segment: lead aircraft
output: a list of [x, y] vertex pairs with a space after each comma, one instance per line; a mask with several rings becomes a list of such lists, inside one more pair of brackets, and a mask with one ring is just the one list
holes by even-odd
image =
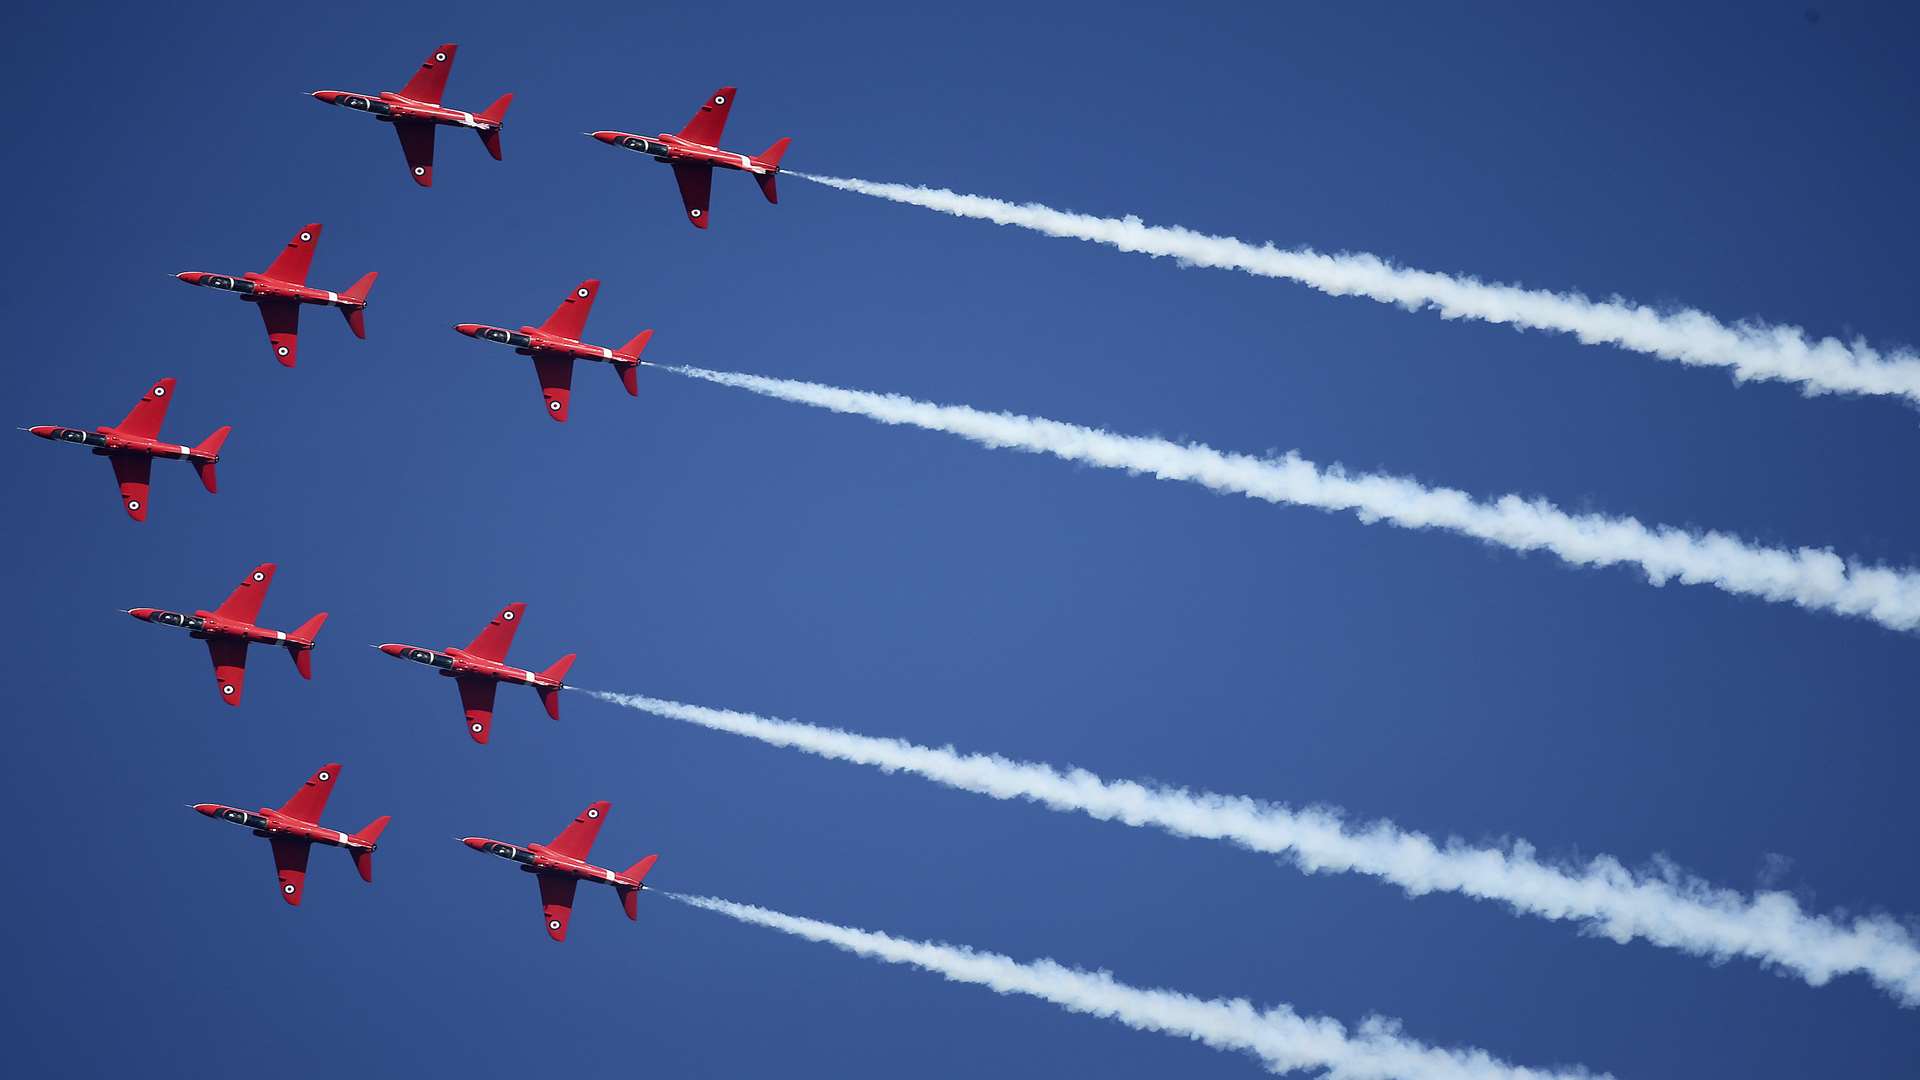
[[778, 203], [776, 180], [782, 158], [792, 140], [783, 136], [757, 157], [717, 148], [737, 89], [730, 86], [716, 90], [677, 134], [664, 133], [650, 137], [610, 129], [585, 133], [606, 144], [649, 155], [657, 162], [671, 164], [689, 221], [697, 228], [706, 229], [713, 169], [719, 167], [751, 173], [769, 203]]
[[317, 843], [344, 848], [349, 852], [362, 879], [371, 884], [372, 878], [371, 856], [377, 848], [377, 839], [390, 821], [390, 816], [381, 815], [363, 829], [351, 835], [316, 824], [341, 772], [338, 762], [323, 765], [279, 809], [267, 808], [251, 811], [214, 803], [195, 804], [191, 807], [201, 814], [251, 828], [256, 836], [269, 839], [284, 901], [297, 907], [301, 902], [311, 845]]
[[637, 922], [637, 896], [658, 855], [648, 854], [621, 873], [585, 862], [611, 804], [607, 801], [597, 801], [580, 813], [550, 845], [530, 844], [523, 847], [483, 837], [459, 838], [470, 848], [518, 863], [521, 870], [538, 876], [547, 934], [555, 941], [564, 941], [578, 883], [583, 880], [615, 886], [628, 919]]
[[458, 45], [448, 42], [433, 50], [401, 90], [374, 95], [338, 90], [319, 90], [310, 95], [322, 102], [372, 114], [382, 122], [391, 123], [398, 136], [411, 176], [420, 187], [432, 186], [435, 128], [443, 124], [474, 130], [494, 160], [502, 160], [501, 135], [504, 116], [514, 97], [511, 93], [501, 96], [483, 112], [474, 113], [443, 106], [441, 101]]
[[512, 346], [518, 354], [531, 357], [545, 400], [548, 413], [555, 421], [564, 422], [568, 416], [573, 363], [577, 358], [608, 363], [616, 369], [629, 396], [638, 396], [637, 373], [641, 354], [654, 332], [645, 329], [618, 350], [581, 342], [580, 337], [601, 283], [597, 278], [582, 281], [539, 327], [525, 326], [515, 330], [474, 323], [456, 324], [456, 331], [467, 336]]
[[302, 305], [330, 306], [340, 309], [355, 336], [365, 340], [364, 312], [368, 293], [378, 273], [367, 273], [344, 293], [310, 287], [305, 284], [322, 225], [312, 222], [300, 229], [264, 272], [250, 272], [238, 277], [202, 272], [182, 272], [174, 276], [191, 285], [238, 293], [243, 301], [256, 304], [262, 316], [275, 357], [284, 367], [294, 367], [297, 357], [299, 311]]
[[99, 427], [91, 431], [46, 425], [27, 428], [30, 433], [45, 439], [88, 446], [95, 455], [109, 458], [126, 512], [134, 521], [146, 520], [152, 463], [155, 458], [184, 459], [193, 465], [208, 493], [217, 493], [215, 466], [220, 459], [219, 451], [232, 428], [224, 425], [195, 447], [161, 442], [158, 437], [176, 381], [171, 377], [158, 380], [118, 426]]
[[411, 645], [392, 643], [373, 646], [387, 655], [426, 665], [457, 681], [471, 739], [479, 744], [488, 743], [497, 687], [502, 681], [534, 686], [551, 718], [559, 720], [559, 692], [567, 687], [562, 680], [577, 656], [570, 652], [543, 671], [535, 672], [503, 663], [526, 605], [517, 601], [502, 609], [465, 649], [450, 647], [442, 652]]
[[222, 701], [235, 707], [241, 703], [248, 649], [252, 642], [287, 648], [302, 678], [312, 678], [311, 655], [317, 634], [327, 617], [327, 612], [318, 613], [291, 633], [259, 627], [256, 623], [277, 566], [271, 562], [256, 567], [217, 609], [197, 611], [191, 615], [148, 607], [127, 608], [126, 613], [138, 620], [187, 630], [193, 637], [207, 641]]

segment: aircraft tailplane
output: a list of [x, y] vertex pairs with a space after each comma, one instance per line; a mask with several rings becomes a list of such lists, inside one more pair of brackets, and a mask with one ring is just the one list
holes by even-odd
[[783, 136], [758, 157], [760, 161], [774, 168], [777, 172], [755, 173], [754, 177], [767, 201], [777, 205], [778, 197], [776, 181], [779, 162], [790, 145], [791, 139]]
[[231, 431], [231, 426], [222, 426], [194, 448], [191, 461], [203, 485], [209, 493], [217, 493], [217, 477], [215, 468], [221, 447]]
[[353, 306], [341, 308], [353, 334], [364, 340], [366, 336], [364, 321], [364, 304], [371, 287], [378, 275], [377, 272], [370, 272], [364, 276], [342, 295], [344, 299], [358, 302]]
[[314, 616], [289, 635], [287, 647], [302, 678], [312, 679], [311, 659], [313, 644], [317, 634], [327, 618], [328, 613], [322, 612]]
[[504, 95], [483, 112], [477, 115], [478, 119], [487, 121], [495, 125], [491, 130], [479, 130], [479, 137], [492, 157], [497, 160], [502, 160], [501, 126], [505, 114], [512, 101], [513, 95], [509, 93]]
[[[350, 838], [371, 845], [376, 843], [378, 837], [391, 820], [390, 815], [382, 815]], [[372, 850], [352, 849], [351, 853], [360, 876], [368, 883], [372, 883]]]
[[[628, 919], [637, 921], [637, 897], [641, 889], [622, 885], [617, 888]], [[623, 876], [642, 881], [658, 859], [658, 854], [651, 854], [639, 860], [625, 871]]]
[[639, 333], [618, 351], [621, 355], [632, 357], [635, 361], [615, 361], [614, 366], [630, 396], [638, 397], [637, 362], [653, 334], [653, 330], [649, 329]]
[[[559, 682], [563, 679], [576, 658], [576, 654], [569, 653], [540, 673], [541, 677]], [[552, 719], [559, 720], [559, 690], [542, 687], [537, 687], [542, 702]]]

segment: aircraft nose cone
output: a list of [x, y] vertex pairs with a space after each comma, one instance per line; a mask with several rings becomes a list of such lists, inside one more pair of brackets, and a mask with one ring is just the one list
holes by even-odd
[[453, 327], [457, 332], [470, 337], [478, 336], [486, 327], [480, 324], [466, 323], [457, 324]]
[[398, 658], [402, 656], [405, 646], [393, 643], [374, 646], [380, 651], [387, 655]]
[[607, 144], [611, 144], [619, 138], [621, 133], [612, 131], [604, 131], [599, 131], [584, 133], [590, 137]]
[[217, 804], [192, 804], [191, 808], [204, 815], [210, 817], [217, 816], [223, 808]]
[[133, 609], [125, 609], [125, 613], [134, 618], [141, 621], [147, 621], [154, 614], [157, 609], [149, 608], [135, 608]]
[[457, 839], [466, 846], [475, 850], [484, 850], [488, 842], [485, 838], [479, 837], [463, 837]]
[[50, 439], [54, 438], [58, 428], [51, 426], [35, 426], [25, 429], [30, 433], [42, 438]]

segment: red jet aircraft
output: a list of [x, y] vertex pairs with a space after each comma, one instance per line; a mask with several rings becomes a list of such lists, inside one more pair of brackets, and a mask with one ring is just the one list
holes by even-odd
[[238, 277], [201, 272], [183, 272], [174, 276], [188, 284], [239, 293], [243, 301], [258, 304], [276, 360], [290, 369], [296, 361], [299, 312], [302, 305], [320, 305], [340, 308], [353, 333], [362, 340], [366, 336], [363, 318], [368, 293], [378, 274], [369, 272], [344, 293], [309, 287], [305, 283], [322, 226], [316, 222], [302, 228], [264, 272], [250, 272]]
[[554, 941], [564, 941], [578, 883], [582, 880], [610, 884], [616, 888], [628, 918], [637, 922], [637, 894], [645, 888], [643, 881], [659, 856], [651, 853], [620, 873], [585, 862], [611, 803], [599, 800], [582, 812], [550, 845], [532, 844], [521, 847], [482, 837], [463, 837], [460, 841], [471, 848], [519, 863], [522, 871], [538, 875], [547, 932]]
[[290, 634], [255, 625], [276, 568], [272, 562], [256, 567], [215, 611], [197, 611], [192, 615], [145, 607], [128, 609], [126, 613], [139, 620], [188, 630], [193, 637], [207, 641], [222, 700], [236, 707], [241, 702], [249, 643], [257, 643], [286, 647], [302, 677], [311, 680], [311, 655], [316, 636], [328, 614], [319, 612]]
[[283, 806], [252, 811], [211, 803], [194, 804], [192, 808], [202, 814], [251, 828], [255, 835], [270, 840], [283, 898], [289, 905], [300, 905], [311, 845], [315, 842], [345, 848], [353, 858], [362, 879], [372, 883], [371, 855], [377, 849], [376, 840], [390, 821], [390, 816], [381, 816], [353, 835], [316, 825], [342, 768], [337, 762], [323, 765]]
[[581, 359], [612, 363], [630, 396], [638, 396], [637, 373], [641, 354], [654, 332], [645, 329], [617, 351], [579, 341], [601, 283], [597, 278], [581, 282], [539, 327], [525, 326], [516, 331], [477, 323], [456, 324], [455, 330], [467, 336], [513, 346], [518, 354], [532, 357], [550, 417], [563, 423], [568, 417], [573, 360]]
[[457, 49], [455, 44], [447, 42], [430, 54], [400, 91], [368, 95], [336, 90], [317, 90], [310, 95], [323, 102], [373, 114], [379, 121], [393, 124], [412, 177], [422, 187], [431, 187], [436, 125], [448, 125], [474, 129], [495, 161], [503, 158], [500, 139], [504, 116], [514, 96], [510, 93], [502, 96], [480, 114], [445, 107], [440, 103]]
[[215, 468], [221, 447], [232, 428], [224, 425], [195, 447], [159, 442], [158, 437], [175, 383], [173, 378], [160, 379], [117, 427], [98, 427], [92, 432], [55, 426], [35, 426], [25, 430], [46, 439], [90, 446], [94, 454], [110, 458], [126, 512], [137, 522], [146, 520], [151, 469], [154, 457], [190, 460], [209, 493], [217, 493]]
[[776, 179], [781, 159], [791, 143], [791, 138], [780, 138], [758, 157], [717, 149], [735, 94], [735, 87], [724, 87], [714, 92], [679, 134], [660, 134], [651, 138], [610, 129], [586, 133], [602, 142], [652, 156], [657, 162], [671, 164], [689, 220], [696, 228], [707, 229], [707, 213], [713, 169], [718, 167], [751, 172], [769, 203], [777, 203]]
[[388, 655], [433, 667], [442, 675], [456, 679], [472, 740], [483, 745], [488, 742], [496, 692], [500, 682], [521, 683], [535, 688], [551, 718], [559, 720], [559, 692], [566, 688], [562, 680], [577, 656], [569, 653], [538, 674], [503, 663], [526, 605], [516, 602], [503, 609], [465, 649], [450, 647], [441, 652], [405, 644], [385, 644], [373, 646]]

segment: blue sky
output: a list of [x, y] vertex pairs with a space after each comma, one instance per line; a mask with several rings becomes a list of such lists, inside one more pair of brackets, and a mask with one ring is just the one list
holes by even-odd
[[[1351, 1022], [1379, 1011], [1424, 1040], [1641, 1076], [1892, 1075], [1920, 1060], [1915, 1018], [1857, 977], [1816, 989], [1756, 967], [1607, 942], [1460, 897], [1413, 898], [1358, 876], [1309, 877], [1253, 854], [954, 793], [569, 697], [555, 725], [528, 691], [502, 690], [491, 746], [468, 743], [451, 686], [363, 648], [379, 640], [462, 645], [503, 601], [530, 604], [511, 658], [536, 667], [577, 650], [573, 681], [1349, 812], [1479, 841], [1519, 835], [1553, 856], [1667, 857], [1721, 885], [1787, 887], [1817, 910], [1920, 912], [1912, 845], [1913, 641], [1873, 625], [1417, 534], [980, 448], [643, 371], [636, 402], [599, 366], [581, 366], [568, 425], [549, 423], [524, 360], [451, 332], [453, 322], [537, 323], [580, 278], [604, 279], [588, 337], [615, 345], [652, 326], [650, 355], [1316, 459], [1913, 566], [1915, 414], [1898, 404], [1732, 385], [1723, 374], [943, 217], [788, 180], [773, 208], [740, 175], [718, 176], [709, 232], [684, 224], [667, 171], [579, 132], [676, 130], [712, 87], [739, 85], [726, 143], [752, 152], [791, 134], [793, 169], [916, 182], [1289, 244], [1371, 251], [1420, 267], [1675, 304], [1893, 344], [1920, 340], [1911, 287], [1915, 16], [1890, 6], [1638, 5], [1583, 12], [1267, 6], [1157, 13], [1096, 5], [992, 8], [434, 9], [349, 4], [157, 12], [69, 4], [21, 14], [6, 47], [17, 165], [5, 175], [15, 424], [114, 423], [158, 375], [180, 379], [165, 434], [190, 443], [231, 422], [218, 497], [161, 462], [146, 525], [125, 521], [104, 463], [19, 434], [7, 470], [14, 724], [0, 804], [16, 837], [3, 1027], [17, 1063], [39, 1074], [366, 1076], [651, 1068], [669, 1075], [1252, 1075], [1252, 1061], [893, 968], [646, 898], [636, 927], [604, 891], [584, 890], [565, 945], [545, 939], [533, 882], [452, 842], [460, 834], [546, 841], [592, 799], [614, 802], [594, 855], [617, 868], [658, 850], [657, 883], [867, 927], [1111, 970], [1131, 983], [1292, 1005]], [[260, 560], [280, 564], [264, 620], [283, 629], [327, 608], [313, 683], [257, 654], [241, 710], [217, 703], [200, 645], [116, 614], [124, 606], [209, 607]], [[276, 805], [325, 760], [345, 763], [326, 819], [348, 829], [392, 813], [371, 888], [321, 849], [300, 910], [276, 901], [267, 846], [181, 804]], [[475, 109], [512, 90], [503, 163], [444, 133], [431, 191], [410, 184], [391, 133], [306, 91], [397, 88], [428, 48], [461, 43], [446, 100]], [[257, 269], [306, 221], [326, 223], [311, 281], [335, 289], [378, 269], [364, 343], [326, 312], [308, 312], [297, 370], [272, 363], [254, 312], [162, 274]]]

